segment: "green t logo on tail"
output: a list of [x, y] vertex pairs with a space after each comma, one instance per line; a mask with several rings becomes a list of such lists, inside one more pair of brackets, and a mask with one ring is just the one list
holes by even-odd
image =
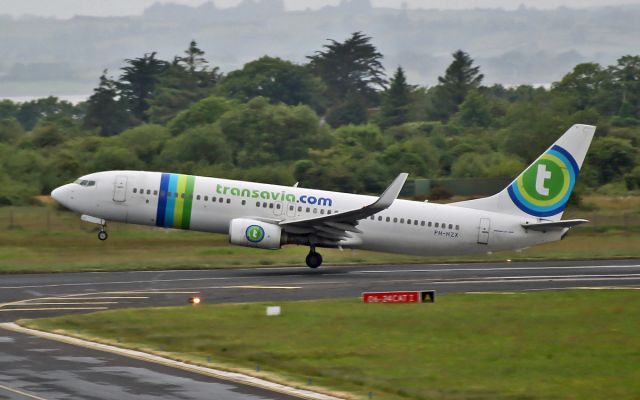
[[547, 217], [555, 215], [563, 211], [566, 205], [575, 183], [579, 170], [577, 163], [570, 153], [561, 147], [556, 145], [544, 154], [509, 186], [508, 192], [514, 204], [524, 212], [537, 217]]

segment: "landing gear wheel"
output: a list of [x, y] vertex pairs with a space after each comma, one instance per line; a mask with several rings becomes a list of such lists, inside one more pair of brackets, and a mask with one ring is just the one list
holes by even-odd
[[306, 262], [307, 266], [313, 269], [317, 268], [321, 265], [323, 260], [321, 255], [315, 251], [311, 251], [307, 256], [306, 258]]
[[103, 241], [107, 240], [108, 236], [107, 232], [105, 230], [101, 230], [100, 232], [99, 230], [98, 236], [99, 240]]

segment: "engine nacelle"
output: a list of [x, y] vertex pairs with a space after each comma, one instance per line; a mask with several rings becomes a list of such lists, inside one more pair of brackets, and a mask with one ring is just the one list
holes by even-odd
[[231, 220], [229, 228], [229, 240], [231, 244], [242, 246], [266, 249], [277, 249], [281, 248], [282, 240], [282, 228], [276, 225], [255, 220], [249, 219], [239, 218]]

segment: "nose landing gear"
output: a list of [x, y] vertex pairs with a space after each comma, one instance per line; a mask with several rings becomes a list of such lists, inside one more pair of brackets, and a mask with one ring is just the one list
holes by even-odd
[[315, 251], [315, 246], [311, 246], [310, 251], [306, 258], [306, 262], [307, 266], [313, 269], [317, 268], [322, 264], [323, 260], [321, 254], [320, 254]]
[[100, 230], [98, 233], [98, 239], [102, 241], [104, 241], [108, 239], [108, 235], [106, 231], [104, 224], [103, 226], [101, 226]]

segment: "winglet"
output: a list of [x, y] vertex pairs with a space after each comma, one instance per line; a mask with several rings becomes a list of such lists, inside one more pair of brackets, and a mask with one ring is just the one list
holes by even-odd
[[373, 210], [383, 210], [391, 206], [393, 202], [397, 199], [403, 186], [405, 182], [408, 177], [408, 173], [400, 173], [378, 199], [378, 200], [369, 206], [367, 207]]

